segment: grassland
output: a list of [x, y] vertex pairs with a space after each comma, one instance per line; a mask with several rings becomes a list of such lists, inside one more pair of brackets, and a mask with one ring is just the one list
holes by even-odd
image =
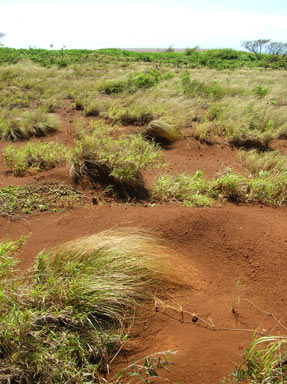
[[[238, 204], [262, 204], [274, 206], [287, 206], [287, 177], [286, 154], [281, 145], [287, 138], [286, 57], [259, 56], [230, 50], [190, 51], [179, 53], [147, 53], [112, 50], [88, 51], [16, 50], [0, 47], [0, 133], [3, 163], [8, 174], [13, 174], [15, 185], [0, 189], [1, 215], [9, 217], [19, 213], [27, 215], [35, 211], [60, 210], [71, 206], [85, 194], [95, 193], [101, 203], [156, 205], [175, 204], [191, 207], [220, 207], [227, 201]], [[1, 357], [0, 375], [8, 382], [23, 383], [100, 382], [105, 374], [104, 366], [109, 363], [126, 337], [130, 319], [138, 305], [150, 301], [157, 291], [163, 292], [173, 284], [169, 268], [160, 272], [167, 262], [157, 242], [147, 234], [122, 232], [100, 235], [69, 244], [38, 256], [35, 265], [23, 279], [15, 279], [13, 256], [19, 247], [14, 243], [1, 243], [1, 258], [6, 269], [1, 276]], [[165, 160], [175, 143], [190, 139], [203, 146], [225, 146], [232, 149], [244, 172], [240, 173], [227, 166], [214, 176], [205, 176], [202, 170], [178, 172], [173, 170]], [[71, 186], [39, 185], [17, 185], [17, 179], [46, 172], [61, 166], [67, 167]], [[246, 378], [252, 374], [257, 381], [269, 374], [259, 360], [263, 355], [246, 356], [246, 362], [257, 362], [252, 372], [245, 367], [237, 372]], [[279, 371], [270, 368], [278, 359], [274, 351], [268, 363], [276, 384], [280, 382]], [[69, 140], [61, 141], [64, 123]], [[275, 349], [279, 340], [270, 339]], [[113, 248], [119, 243], [123, 249]], [[75, 184], [82, 192], [74, 190]], [[152, 182], [146, 177], [152, 174]]]

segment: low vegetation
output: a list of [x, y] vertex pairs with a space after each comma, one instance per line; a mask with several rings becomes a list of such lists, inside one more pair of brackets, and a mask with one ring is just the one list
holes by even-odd
[[85, 383], [89, 382], [100, 383], [105, 375], [110, 362], [123, 344], [127, 337], [128, 327], [134, 320], [135, 310], [138, 306], [153, 301], [155, 296], [164, 298], [168, 289], [175, 288], [178, 283], [169, 261], [169, 252], [161, 242], [142, 230], [128, 228], [104, 232], [67, 243], [49, 252], [43, 251], [38, 255], [34, 267], [23, 276], [13, 277], [17, 260], [13, 257], [20, 244], [16, 242], [0, 242], [0, 255], [1, 259], [0, 276], [1, 297], [0, 301], [1, 313], [0, 321], [1, 363], [0, 370], [1, 380], [16, 383]]
[[5, 164], [13, 173], [16, 176], [23, 176], [27, 171], [30, 173], [36, 173], [43, 170], [47, 170], [53, 168], [58, 164], [67, 162], [70, 152], [67, 147], [55, 142], [50, 142], [48, 143], [35, 143], [31, 144], [29, 143], [22, 147], [16, 148], [12, 145], [6, 146], [3, 152], [3, 156]]
[[153, 185], [151, 194], [154, 200], [167, 203], [176, 202], [188, 206], [207, 206], [216, 205], [221, 201], [227, 200], [238, 203], [243, 202], [249, 203], [258, 202], [278, 206], [287, 205], [287, 174], [283, 173], [279, 175], [275, 175], [266, 171], [260, 172], [258, 176], [248, 178], [232, 172], [232, 170], [227, 170], [224, 174], [212, 180], [204, 180], [202, 172], [197, 171], [195, 175], [191, 175], [181, 174], [176, 176], [170, 175], [164, 175], [159, 177]]
[[31, 185], [15, 187], [10, 185], [8, 188], [0, 188], [0, 215], [5, 217], [12, 216], [16, 214], [29, 214], [35, 212], [52, 210], [55, 211], [62, 211], [70, 208], [74, 205], [81, 201], [84, 197], [83, 193], [80, 192], [63, 184], [49, 183], [45, 183], [37, 185], [31, 184]]

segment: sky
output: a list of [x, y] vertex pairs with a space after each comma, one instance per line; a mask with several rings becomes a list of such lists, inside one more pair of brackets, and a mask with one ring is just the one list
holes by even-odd
[[40, 48], [50, 48], [51, 43], [56, 50], [64, 46], [69, 49], [76, 48], [96, 49], [103, 48], [167, 48], [171, 46], [175, 48], [184, 48], [198, 46], [202, 48], [227, 48], [240, 49], [241, 41], [267, 38], [273, 41], [287, 42], [287, 0], [281, 0], [168, 0], [28, 0], [0, 0], [0, 31], [6, 34], [4, 41], [5, 46], [17, 48], [35, 47]]

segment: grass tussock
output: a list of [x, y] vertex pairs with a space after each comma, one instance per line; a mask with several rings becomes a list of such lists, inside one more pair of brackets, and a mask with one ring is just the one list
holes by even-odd
[[37, 110], [38, 111], [25, 111], [21, 113], [11, 113], [1, 116], [0, 117], [0, 136], [1, 140], [8, 141], [16, 141], [27, 140], [32, 137], [39, 137], [46, 136], [58, 130], [59, 125], [59, 121], [56, 116]]
[[43, 252], [38, 255], [34, 266], [23, 279], [19, 278], [13, 280], [12, 275], [14, 266], [11, 256], [18, 246], [12, 244], [0, 243], [0, 256], [10, 267], [5, 269], [0, 281], [2, 294], [0, 302], [1, 309], [0, 328], [1, 356], [0, 374], [7, 382], [48, 384], [69, 382], [74, 383], [100, 382], [105, 375], [107, 366], [126, 338], [127, 327], [134, 321], [134, 314], [137, 307], [153, 300], [155, 296], [164, 297], [168, 289], [175, 288], [178, 284], [178, 279], [171, 266], [167, 248], [158, 240], [145, 231], [137, 229], [125, 228], [104, 232], [70, 242], [49, 252]]
[[69, 155], [69, 149], [65, 146], [55, 142], [51, 142], [47, 143], [35, 143], [31, 144], [29, 143], [19, 149], [12, 145], [7, 146], [3, 151], [3, 154], [5, 165], [12, 171], [15, 176], [23, 176], [26, 172], [35, 173], [53, 168], [57, 165], [66, 162]]
[[111, 193], [116, 197], [123, 200], [136, 199], [146, 199], [148, 194], [141, 171], [148, 167], [154, 167], [159, 164], [160, 152], [158, 148], [154, 145], [145, 141], [140, 135], [131, 135], [127, 136], [123, 135], [116, 139], [112, 137], [107, 127], [95, 124], [93, 132], [89, 135], [84, 135], [76, 141], [76, 145], [71, 157], [71, 172], [76, 181], [85, 176], [86, 176], [94, 183], [99, 184], [100, 187]]
[[144, 136], [145, 137], [158, 143], [162, 145], [168, 145], [177, 141], [181, 139], [181, 136], [179, 131], [176, 127], [169, 124], [161, 120], [155, 120], [151, 122], [150, 122], [148, 126], [145, 130], [143, 134]]

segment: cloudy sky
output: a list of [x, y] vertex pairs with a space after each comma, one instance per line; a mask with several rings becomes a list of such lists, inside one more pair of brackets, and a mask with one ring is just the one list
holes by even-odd
[[269, 38], [275, 41], [287, 42], [287, 0], [281, 0], [132, 0], [13, 0], [0, 0], [0, 32], [6, 33], [5, 46], [26, 48], [31, 47], [48, 48], [52, 43], [55, 49], [63, 47], [95, 49], [109, 47], [129, 48], [134, 47], [166, 48], [172, 45], [176, 48], [182, 48], [198, 46], [202, 48], [240, 48], [241, 40], [252, 40], [260, 38]]

